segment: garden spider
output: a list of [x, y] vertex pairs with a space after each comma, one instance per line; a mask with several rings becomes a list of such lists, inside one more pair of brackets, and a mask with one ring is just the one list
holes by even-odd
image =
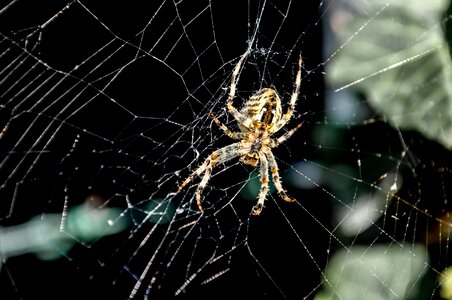
[[205, 160], [178, 188], [178, 193], [193, 179], [204, 174], [196, 190], [196, 200], [199, 209], [202, 213], [201, 194], [211, 177], [212, 169], [217, 165], [226, 162], [239, 156], [241, 162], [255, 167], [260, 163], [260, 178], [261, 186], [257, 203], [251, 211], [251, 215], [259, 215], [264, 207], [264, 201], [269, 189], [269, 168], [279, 197], [288, 202], [296, 201], [288, 196], [282, 186], [275, 157], [271, 150], [290, 138], [295, 131], [301, 127], [301, 123], [277, 138], [272, 138], [273, 135], [286, 125], [293, 115], [298, 97], [301, 80], [301, 73], [302, 59], [300, 54], [298, 61], [298, 70], [295, 80], [295, 88], [292, 94], [287, 112], [282, 114], [281, 100], [276, 90], [269, 88], [263, 88], [256, 92], [244, 105], [240, 112], [233, 106], [232, 102], [235, 97], [238, 73], [248, 53], [247, 51], [241, 58], [235, 67], [232, 76], [227, 103], [227, 110], [237, 121], [240, 132], [233, 132], [218, 120], [211, 111], [211, 116], [217, 125], [231, 138], [240, 141], [214, 151]]

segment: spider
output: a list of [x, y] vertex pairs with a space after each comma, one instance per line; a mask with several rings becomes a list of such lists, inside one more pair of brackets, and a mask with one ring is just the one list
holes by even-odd
[[296, 201], [288, 196], [282, 186], [276, 160], [271, 150], [287, 140], [301, 127], [301, 123], [277, 138], [271, 137], [277, 132], [284, 127], [293, 115], [298, 97], [301, 80], [301, 73], [302, 59], [300, 54], [298, 61], [298, 70], [295, 80], [295, 87], [290, 99], [289, 107], [286, 113], [282, 114], [281, 100], [276, 90], [269, 88], [262, 88], [249, 98], [239, 112], [232, 103], [236, 93], [237, 77], [241, 67], [248, 53], [247, 51], [241, 58], [233, 70], [227, 103], [227, 109], [237, 122], [240, 132], [233, 132], [218, 120], [212, 112], [210, 114], [216, 124], [231, 138], [238, 141], [212, 152], [197, 169], [193, 171], [183, 183], [178, 188], [179, 193], [190, 181], [204, 173], [196, 191], [196, 199], [199, 210], [203, 213], [203, 208], [201, 204], [201, 194], [210, 179], [213, 169], [216, 165], [224, 163], [237, 157], [244, 163], [253, 167], [260, 165], [260, 181], [261, 185], [257, 203], [251, 211], [251, 215], [260, 215], [264, 206], [265, 198], [269, 190], [269, 169], [279, 197], [288, 202]]

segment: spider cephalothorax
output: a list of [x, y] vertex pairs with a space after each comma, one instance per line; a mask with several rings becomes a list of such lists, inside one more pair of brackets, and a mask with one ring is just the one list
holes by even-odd
[[263, 88], [256, 92], [244, 105], [239, 112], [232, 104], [235, 94], [238, 74], [242, 64], [248, 53], [245, 53], [234, 68], [227, 103], [227, 109], [237, 122], [240, 132], [232, 132], [211, 113], [213, 120], [229, 137], [240, 141], [214, 151], [179, 187], [178, 192], [194, 178], [204, 174], [196, 192], [196, 198], [199, 209], [203, 211], [201, 203], [201, 194], [210, 178], [213, 167], [220, 163], [224, 163], [238, 156], [241, 162], [256, 167], [259, 163], [261, 188], [259, 193], [258, 200], [251, 213], [259, 216], [264, 206], [265, 198], [268, 192], [269, 174], [270, 170], [274, 184], [279, 195], [284, 200], [290, 202], [296, 201], [287, 195], [282, 186], [275, 157], [271, 150], [288, 139], [302, 124], [298, 125], [277, 138], [271, 137], [277, 132], [290, 120], [293, 114], [298, 97], [301, 80], [301, 70], [302, 60], [300, 55], [298, 62], [298, 70], [295, 81], [295, 89], [292, 94], [287, 112], [282, 114], [281, 100], [277, 92], [271, 88]]

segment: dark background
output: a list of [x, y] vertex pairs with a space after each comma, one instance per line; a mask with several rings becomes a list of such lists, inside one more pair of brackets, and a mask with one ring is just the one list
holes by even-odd
[[[70, 197], [69, 206], [76, 206], [93, 193], [112, 200], [108, 205], [126, 209], [125, 195], [137, 209], [148, 197], [163, 197], [177, 186], [195, 165], [191, 138], [202, 136], [192, 144], [201, 151], [200, 160], [213, 150], [231, 142], [212, 124], [208, 114], [212, 110], [223, 120], [230, 120], [223, 110], [225, 93], [234, 64], [245, 50], [256, 26], [258, 30], [251, 47], [254, 53], [245, 67], [238, 86], [239, 98], [247, 98], [262, 86], [274, 86], [286, 100], [292, 91], [298, 54], [303, 56], [303, 80], [295, 118], [290, 127], [301, 121], [304, 128], [274, 154], [287, 166], [301, 160], [316, 161], [328, 167], [338, 160], [353, 165], [357, 158], [354, 148], [358, 139], [361, 149], [371, 153], [383, 153], [384, 158], [393, 157], [404, 177], [404, 186], [399, 196], [412, 202], [414, 208], [429, 211], [429, 215], [419, 217], [418, 228], [433, 228], [448, 208], [448, 204], [431, 199], [446, 199], [450, 192], [450, 154], [443, 148], [413, 132], [400, 132], [383, 123], [353, 128], [336, 128], [324, 121], [322, 63], [322, 12], [317, 1], [294, 1], [290, 2], [267, 3], [258, 26], [257, 22], [263, 3], [259, 1], [182, 1], [178, 4], [136, 0], [133, 4], [122, 1], [95, 1], [84, 3], [57, 1], [42, 3], [20, 0], [0, 15], [2, 67], [17, 66], [4, 80], [0, 88], [6, 90], [17, 82], [23, 87], [30, 83], [38, 88], [36, 92], [11, 99], [12, 92], [1, 94], [0, 127], [9, 123], [8, 135], [1, 141], [0, 150], [3, 156], [16, 152], [0, 169], [2, 182], [0, 210], [2, 227], [20, 224], [37, 215], [61, 212], [66, 195]], [[193, 264], [192, 270], [204, 266], [198, 275], [178, 298], [186, 299], [205, 298], [296, 299], [307, 297], [320, 284], [321, 272], [329, 256], [327, 249], [342, 248], [326, 229], [331, 230], [331, 213], [337, 201], [322, 189], [298, 190], [291, 188], [288, 192], [301, 202], [303, 209], [294, 209], [293, 204], [269, 201], [262, 216], [248, 219], [248, 212], [254, 202], [234, 200], [237, 216], [230, 208], [215, 216], [215, 205], [207, 200], [212, 207], [191, 233], [181, 230], [168, 235], [166, 225], [155, 228], [153, 224], [132, 223], [126, 231], [85, 245], [78, 242], [63, 258], [43, 262], [30, 253], [7, 259], [0, 272], [1, 292], [8, 299], [127, 299], [143, 268], [158, 248], [156, 260], [137, 293], [137, 298], [142, 298], [153, 274], [160, 275], [150, 294], [149, 299], [169, 299], [183, 283], [188, 261]], [[397, 227], [389, 221], [383, 227], [391, 235], [375, 238], [375, 233], [365, 234], [352, 243], [382, 243], [392, 239], [406, 239], [405, 232], [416, 232], [407, 239], [422, 241], [429, 232]], [[394, 163], [384, 159], [361, 156], [368, 167], [362, 178], [371, 183]], [[245, 179], [253, 169], [234, 165], [212, 184], [227, 187]], [[341, 151], [319, 149], [312, 132], [319, 124], [323, 135], [341, 136]], [[237, 234], [242, 242], [232, 253], [231, 261], [226, 258], [205, 266], [210, 255], [232, 249]], [[444, 256], [432, 256], [432, 267], [444, 268]], [[409, 147], [409, 155], [403, 159], [400, 133]], [[202, 282], [226, 268], [231, 269], [206, 285]], [[41, 154], [37, 163], [32, 165], [36, 156], [23, 153], [36, 149]], [[224, 194], [211, 191], [209, 197], [226, 201]], [[143, 246], [138, 246], [148, 233], [155, 229], [150, 240]], [[61, 15], [44, 27], [39, 29], [60, 10]], [[49, 145], [45, 143], [54, 131], [58, 133]], [[211, 12], [200, 15], [190, 22], [206, 6]], [[137, 33], [149, 27], [144, 39]], [[130, 218], [143, 219], [143, 215], [131, 213]], [[397, 210], [396, 206], [388, 208], [387, 214]], [[19, 170], [11, 173], [23, 158]], [[215, 227], [222, 223], [222, 235]], [[197, 250], [194, 258], [191, 251], [196, 244]], [[34, 144], [43, 132], [45, 138]], [[127, 165], [135, 172], [123, 171]], [[270, 61], [265, 71], [261, 65]], [[330, 146], [327, 138], [322, 145]], [[24, 138], [17, 149], [20, 136]], [[378, 115], [369, 108], [377, 120]]]

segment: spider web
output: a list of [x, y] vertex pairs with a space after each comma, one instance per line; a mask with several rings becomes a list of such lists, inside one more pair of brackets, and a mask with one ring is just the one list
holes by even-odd
[[[44, 4], [36, 1], [16, 0], [1, 2], [0, 9], [0, 189], [0, 241], [2, 297], [10, 299], [48, 298], [177, 299], [236, 297], [258, 299], [452, 299], [448, 277], [450, 233], [449, 196], [451, 192], [451, 108], [449, 90], [448, 16], [446, 1], [421, 2], [341, 1], [141, 1], [132, 3], [104, 1], [54, 1]], [[294, 87], [298, 55], [303, 56], [302, 83], [295, 114], [280, 135], [302, 122], [303, 126], [286, 142], [274, 150], [285, 189], [296, 203], [282, 202], [271, 187], [262, 216], [249, 216], [260, 187], [258, 172], [236, 160], [214, 167], [212, 178], [203, 193], [203, 214], [198, 210], [194, 196], [199, 177], [194, 179], [183, 191], [176, 193], [178, 186], [213, 151], [233, 142], [213, 122], [210, 111], [235, 132], [239, 128], [225, 106], [233, 68], [246, 50], [250, 53], [240, 71], [235, 104], [238, 108], [260, 88], [271, 87], [280, 92], [284, 112]]]

